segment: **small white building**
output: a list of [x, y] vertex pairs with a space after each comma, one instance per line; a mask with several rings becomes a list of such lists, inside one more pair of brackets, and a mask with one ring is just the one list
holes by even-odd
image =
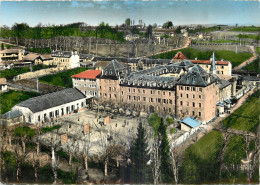
[[31, 123], [34, 124], [41, 123], [49, 121], [54, 118], [55, 118], [69, 114], [73, 112], [77, 112], [80, 109], [86, 106], [87, 100], [86, 101], [86, 96], [77, 89], [75, 88], [69, 88], [67, 89], [63, 89], [63, 90], [48, 94], [28, 99], [16, 105], [11, 109], [14, 110], [19, 110], [25, 118], [25, 122]]
[[53, 65], [57, 65], [59, 67], [63, 67], [67, 68], [67, 69], [80, 67], [80, 58], [76, 51], [56, 51], [52, 53], [53, 61]]
[[191, 129], [196, 127], [200, 125], [200, 123], [198, 121], [191, 117], [186, 117], [186, 118], [182, 120], [181, 125], [181, 130], [186, 131], [190, 131]]
[[0, 78], [0, 92], [8, 90], [7, 89], [7, 82], [6, 78]]
[[97, 76], [101, 74], [102, 71], [100, 70], [88, 70], [83, 72], [72, 76], [73, 87], [77, 88], [78, 89], [84, 94], [85, 94], [87, 98], [92, 98], [90, 97], [98, 96], [99, 84], [99, 80], [98, 82]]

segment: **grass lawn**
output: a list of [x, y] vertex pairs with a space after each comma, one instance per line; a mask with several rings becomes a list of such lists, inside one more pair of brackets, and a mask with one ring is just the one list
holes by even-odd
[[244, 104], [233, 113], [229, 116], [223, 121], [223, 125], [226, 127], [230, 127], [235, 129], [253, 132], [256, 133], [257, 129], [258, 125], [259, 127], [260, 104], [260, 100], [259, 98], [260, 92], [259, 90], [253, 94]]
[[181, 165], [180, 172], [180, 177], [182, 180], [181, 184], [182, 183], [200, 183], [205, 182], [211, 180], [211, 181], [216, 180], [219, 176], [218, 177], [219, 169], [219, 165], [217, 159], [218, 156], [223, 144], [223, 136], [221, 132], [213, 130], [202, 138], [196, 143], [186, 149], [184, 158]]
[[240, 34], [236, 37], [241, 38], [248, 38], [249, 39], [260, 40], [260, 35], [244, 35]]
[[[181, 51], [188, 59], [193, 59], [198, 58], [198, 60], [209, 60], [213, 53], [213, 51], [205, 51], [199, 50], [189, 47], [184, 49], [168, 52], [157, 55], [150, 57], [152, 58], [159, 59], [157, 58], [166, 59], [171, 59], [175, 56], [177, 52]], [[251, 53], [237, 53], [233, 51], [221, 50], [217, 50], [216, 52], [215, 50], [216, 58], [219, 60], [223, 59], [232, 62], [232, 67], [236, 67], [237, 66], [244, 61], [253, 56], [253, 54]]]
[[32, 97], [39, 96], [40, 94], [35, 92], [17, 91], [7, 91], [9, 92], [1, 93], [0, 96], [0, 114], [3, 114], [9, 111], [12, 107], [20, 102], [21, 102], [28, 99]]
[[54, 85], [59, 86], [70, 88], [73, 87], [72, 80], [71, 76], [87, 70], [89, 70], [86, 68], [77, 68], [73, 69], [66, 71], [55, 74], [49, 75], [42, 77], [39, 78], [40, 81], [46, 83]]
[[249, 32], [259, 32], [260, 31], [260, 27], [250, 26], [246, 26], [248, 27], [240, 27], [231, 29], [228, 31], [234, 31]]
[[[259, 67], [260, 63], [260, 58], [259, 56], [258, 59], [253, 62], [250, 64], [242, 68], [243, 70], [247, 70], [256, 72], [260, 73], [260, 65]], [[260, 47], [257, 47], [256, 49], [260, 57], [260, 55]]]

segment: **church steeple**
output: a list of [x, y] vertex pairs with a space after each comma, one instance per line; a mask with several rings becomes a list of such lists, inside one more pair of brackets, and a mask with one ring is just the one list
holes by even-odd
[[213, 52], [212, 58], [211, 71], [212, 74], [216, 74], [217, 73], [216, 64], [215, 57], [215, 53]]

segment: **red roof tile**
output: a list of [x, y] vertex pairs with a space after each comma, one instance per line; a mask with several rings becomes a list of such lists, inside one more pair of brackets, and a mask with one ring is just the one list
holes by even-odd
[[184, 56], [182, 52], [178, 52], [174, 57], [173, 59], [186, 59], [188, 58]]
[[[190, 60], [192, 63], [197, 64], [210, 64], [213, 62], [209, 60]], [[216, 61], [216, 65], [228, 65], [229, 63], [229, 61]]]
[[99, 70], [88, 70], [83, 72], [72, 76], [72, 78], [77, 78], [92, 79], [96, 79], [96, 77], [103, 71]]

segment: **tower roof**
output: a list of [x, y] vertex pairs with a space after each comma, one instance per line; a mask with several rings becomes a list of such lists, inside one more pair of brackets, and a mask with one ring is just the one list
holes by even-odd
[[188, 58], [181, 52], [178, 52], [173, 58], [174, 59], [180, 59], [183, 60]]

